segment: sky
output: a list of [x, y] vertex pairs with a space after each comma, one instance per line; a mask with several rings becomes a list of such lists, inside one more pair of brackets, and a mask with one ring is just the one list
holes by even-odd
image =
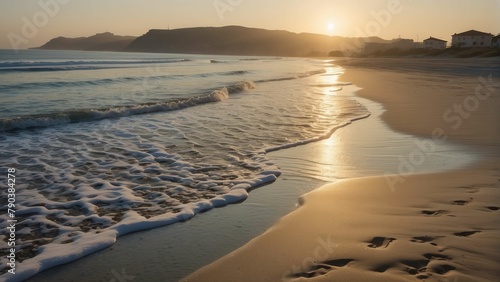
[[299, 33], [306, 32], [349, 37], [378, 36], [385, 39], [406, 38], [422, 41], [430, 36], [450, 41], [452, 34], [474, 29], [495, 34], [500, 33], [500, 0], [1, 0], [0, 5], [0, 49], [23, 49], [42, 45], [51, 39], [59, 36], [70, 37], [90, 36], [97, 33], [110, 32], [119, 35], [128, 35], [139, 36], [146, 33], [149, 29], [171, 29], [188, 27], [237, 25], [275, 30], [286, 30]]

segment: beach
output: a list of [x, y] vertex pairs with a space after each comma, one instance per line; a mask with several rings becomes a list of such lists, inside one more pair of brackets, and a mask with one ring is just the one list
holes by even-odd
[[[381, 118], [393, 130], [423, 137], [425, 141], [399, 157], [400, 163], [385, 175], [344, 180], [320, 188], [301, 197], [299, 208], [281, 219], [272, 227], [240, 248], [187, 277], [183, 281], [417, 281], [497, 281], [499, 276], [500, 246], [497, 239], [500, 232], [499, 199], [500, 180], [498, 107], [500, 102], [497, 73], [458, 74], [453, 72], [431, 70], [450, 62], [436, 60], [423, 67], [417, 67], [408, 59], [391, 59], [387, 65], [383, 59], [349, 60], [340, 63], [346, 70], [342, 78], [362, 88], [357, 95], [382, 103], [386, 109]], [[415, 170], [429, 157], [436, 153], [443, 144], [464, 144], [477, 158], [471, 163], [462, 168], [439, 173], [418, 174]], [[484, 61], [475, 62], [466, 60], [465, 64], [492, 65], [498, 67], [498, 62]]]
[[[132, 281], [292, 281], [303, 279], [321, 281], [493, 281], [498, 277], [499, 245], [496, 241], [499, 231], [498, 199], [499, 172], [498, 128], [495, 109], [498, 105], [497, 86], [486, 85], [495, 92], [454, 131], [454, 123], [443, 121], [443, 113], [472, 94], [480, 81], [478, 76], [381, 69], [390, 66], [382, 61], [350, 61], [346, 63], [327, 60], [328, 65], [340, 65], [345, 69], [338, 81], [345, 84], [335, 95], [359, 101], [371, 113], [370, 117], [358, 121], [337, 130], [325, 140], [267, 153], [268, 157], [281, 167], [282, 174], [275, 182], [252, 191], [250, 197], [242, 203], [211, 210], [185, 222], [121, 237], [112, 247], [71, 263], [47, 270], [29, 281], [77, 281], [83, 276], [96, 281], [107, 281], [124, 277]], [[432, 61], [428, 64], [444, 65], [442, 61]]]
[[480, 5], [469, 0], [449, 1], [376, 0], [368, 1], [177, 1], [88, 1], [40, 0], [36, 1], [7, 1], [0, 12], [0, 137], [0, 169], [3, 175], [0, 209], [0, 282], [123, 282], [144, 281], [181, 282], [416, 281], [459, 282], [468, 281], [500, 281], [500, 35], [500, 0], [482, 0]]

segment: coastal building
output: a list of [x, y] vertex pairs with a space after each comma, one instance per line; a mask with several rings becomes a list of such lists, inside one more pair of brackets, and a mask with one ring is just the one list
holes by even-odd
[[424, 48], [431, 49], [445, 49], [446, 47], [447, 41], [439, 39], [433, 37], [429, 37], [428, 39], [423, 40], [424, 45], [423, 46]]
[[411, 49], [416, 47], [416, 43], [411, 39], [405, 39], [397, 38], [399, 39], [394, 39], [387, 43], [369, 42], [365, 43], [364, 46], [363, 51], [366, 55], [367, 54], [378, 52], [381, 52], [392, 49], [405, 50]]
[[452, 47], [489, 47], [492, 45], [492, 39], [493, 35], [489, 33], [482, 32], [474, 30], [470, 30], [468, 31], [452, 35]]
[[491, 46], [493, 47], [500, 48], [500, 34], [497, 35], [492, 37], [492, 42]]

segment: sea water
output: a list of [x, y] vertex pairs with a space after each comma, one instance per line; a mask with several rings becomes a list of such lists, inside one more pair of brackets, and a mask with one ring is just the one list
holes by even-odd
[[[118, 236], [187, 220], [199, 212], [245, 200], [251, 190], [272, 182], [281, 174], [280, 168], [267, 157], [265, 153], [327, 138], [335, 130], [357, 119], [367, 117], [370, 113], [356, 100], [335, 94], [348, 83], [337, 80], [343, 70], [328, 61], [291, 58], [92, 52], [27, 50], [21, 51], [0, 50], [0, 166], [5, 176], [9, 168], [15, 169], [15, 214], [17, 275], [7, 274], [7, 245], [0, 250], [0, 272], [5, 279], [22, 280], [55, 265], [66, 263], [112, 245]], [[1, 197], [0, 234], [4, 242], [8, 241], [7, 197]]]

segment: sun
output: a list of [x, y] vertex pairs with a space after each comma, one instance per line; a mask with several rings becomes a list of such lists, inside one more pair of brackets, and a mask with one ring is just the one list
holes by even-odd
[[335, 28], [335, 23], [331, 22], [328, 22], [327, 24], [327, 28], [329, 32], [333, 32]]

